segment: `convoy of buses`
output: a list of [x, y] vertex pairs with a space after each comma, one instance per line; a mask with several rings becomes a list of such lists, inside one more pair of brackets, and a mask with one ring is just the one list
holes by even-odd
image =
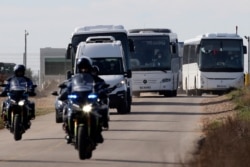
[[[77, 58], [76, 55], [78, 44], [91, 38], [95, 38], [95, 43], [101, 43], [120, 41], [123, 52], [121, 55], [117, 55], [118, 59], [122, 54], [123, 66], [121, 72], [123, 76], [119, 81], [115, 80], [111, 73], [109, 78], [114, 80], [110, 83], [120, 82], [121, 88], [117, 89], [110, 99], [111, 108], [117, 108], [118, 113], [130, 113], [133, 96], [140, 97], [141, 93], [149, 92], [156, 93], [165, 97], [176, 97], [178, 90], [184, 91], [187, 96], [200, 96], [205, 93], [221, 95], [235, 89], [243, 87], [245, 83], [244, 70], [244, 56], [247, 52], [247, 48], [243, 44], [243, 38], [236, 33], [208, 33], [200, 35], [191, 39], [188, 39], [183, 42], [178, 41], [177, 33], [168, 28], [148, 28], [127, 30], [121, 25], [98, 25], [94, 26], [77, 27], [73, 33], [72, 37], [67, 49], [66, 59], [70, 59], [72, 64], [71, 68], [71, 72], [67, 73], [68, 77], [74, 74], [75, 63]], [[14, 63], [0, 63], [0, 83], [13, 73]], [[118, 106], [117, 99], [124, 99], [125, 102]], [[103, 55], [103, 57], [114, 59], [111, 55]], [[114, 39], [112, 41], [104, 39]], [[102, 52], [107, 54], [108, 52]]]
[[126, 82], [128, 89], [127, 95], [128, 105], [132, 104], [132, 95], [138, 97], [145, 92], [152, 92], [157, 93], [166, 97], [175, 97], [179, 89], [183, 90], [188, 96], [200, 96], [204, 93], [216, 94], [220, 95], [233, 89], [244, 87], [244, 55], [246, 52], [246, 46], [243, 45], [243, 40], [237, 33], [209, 33], [198, 36], [192, 39], [185, 40], [184, 42], [179, 42], [177, 34], [170, 29], [166, 28], [148, 28], [127, 30], [121, 25], [99, 25], [97, 26], [89, 26], [76, 28], [72, 36], [71, 42], [68, 46], [66, 57], [72, 60], [72, 70], [74, 66], [76, 49], [78, 44], [82, 41], [84, 41], [89, 37], [95, 36], [99, 37], [112, 36], [116, 40], [120, 40], [124, 51], [125, 69], [125, 73], [132, 73], [132, 77], [126, 77]]
[[[178, 41], [178, 34], [167, 28], [148, 28], [127, 30], [121, 25], [98, 25], [94, 26], [77, 27], [73, 33], [70, 43], [67, 48], [66, 59], [70, 59], [72, 63], [72, 73], [67, 75], [72, 75], [74, 70], [75, 56], [78, 44], [90, 37], [98, 37], [98, 39], [103, 39], [112, 37], [116, 40], [121, 42], [124, 58], [124, 79], [119, 81], [126, 86], [126, 93], [123, 92], [117, 96], [127, 99], [127, 106], [125, 107], [128, 113], [130, 112], [132, 100], [132, 96], [139, 97], [141, 93], [148, 92], [152, 92], [157, 93], [166, 97], [176, 97], [178, 90], [184, 91], [188, 96], [200, 96], [205, 93], [221, 95], [235, 89], [243, 87], [245, 83], [244, 66], [244, 56], [247, 52], [247, 48], [243, 43], [243, 38], [236, 33], [208, 33], [197, 36], [191, 39], [188, 39], [183, 42]], [[0, 83], [13, 73], [14, 63], [0, 63]], [[95, 42], [100, 42], [100, 40]]]

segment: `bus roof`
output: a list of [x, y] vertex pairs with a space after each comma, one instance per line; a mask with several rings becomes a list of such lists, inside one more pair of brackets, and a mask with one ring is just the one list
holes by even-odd
[[15, 63], [5, 62], [0, 62], [1, 65], [6, 65], [13, 66], [17, 65]]
[[163, 28], [144, 28], [140, 29], [133, 29], [129, 30], [129, 33], [147, 33], [151, 32], [156, 33], [172, 33], [171, 29]]
[[199, 42], [203, 39], [242, 39], [238, 34], [232, 33], [207, 33], [205, 34], [196, 36], [195, 38], [189, 39], [184, 41], [184, 43], [194, 43]]
[[73, 35], [82, 34], [90, 34], [94, 32], [95, 33], [103, 33], [108, 31], [109, 32], [120, 32], [127, 33], [127, 32], [124, 27], [123, 25], [97, 25], [93, 26], [89, 26], [79, 27], [75, 28], [74, 33], [73, 31], [72, 37]]
[[176, 42], [177, 38], [178, 38], [176, 33], [174, 33], [169, 29], [153, 28], [146, 28], [144, 29], [132, 29], [127, 31], [129, 32], [128, 36], [165, 36], [165, 35], [169, 36], [171, 42], [172, 41]]

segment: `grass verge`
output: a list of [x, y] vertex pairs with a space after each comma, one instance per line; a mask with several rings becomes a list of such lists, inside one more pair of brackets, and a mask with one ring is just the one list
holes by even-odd
[[217, 121], [217, 120], [206, 125], [204, 125], [204, 129], [205, 137], [199, 142], [200, 146], [198, 152], [190, 162], [188, 166], [197, 167], [245, 167], [250, 166], [250, 130], [250, 92], [249, 88], [245, 88], [240, 90], [234, 91], [227, 95], [232, 103], [236, 104], [236, 107], [237, 113], [234, 117], [228, 116], [227, 119], [221, 122]]

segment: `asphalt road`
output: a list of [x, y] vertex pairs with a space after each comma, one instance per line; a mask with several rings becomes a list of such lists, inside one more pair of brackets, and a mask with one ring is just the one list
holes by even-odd
[[145, 94], [145, 96], [138, 98], [134, 98], [131, 113], [126, 115], [118, 115], [115, 110], [111, 110], [111, 119], [109, 131], [104, 131], [103, 134], [105, 140], [103, 144], [98, 145], [90, 160], [80, 160], [76, 151], [72, 145], [66, 144], [64, 137], [64, 132], [62, 129], [62, 124], [55, 123], [55, 117], [54, 113], [49, 114], [44, 116], [40, 116], [33, 120], [31, 128], [24, 134], [22, 141], [14, 141], [13, 136], [7, 129], [0, 130], [0, 167], [77, 167], [132, 167], [169, 167], [182, 166], [187, 158], [191, 156], [198, 140], [201, 135], [201, 127], [200, 120], [203, 113], [199, 104], [205, 97], [198, 98], [187, 97], [184, 95], [179, 95], [174, 98], [167, 98], [160, 96], [149, 94]]

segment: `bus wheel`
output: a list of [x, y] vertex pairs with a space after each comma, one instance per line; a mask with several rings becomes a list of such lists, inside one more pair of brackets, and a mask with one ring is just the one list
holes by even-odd
[[196, 80], [195, 78], [194, 86], [195, 84], [194, 95], [197, 96], [201, 96], [202, 95], [202, 91], [197, 89]]
[[195, 95], [198, 96], [202, 96], [202, 91], [197, 89], [195, 91]]
[[187, 77], [185, 81], [186, 90], [184, 91], [186, 91], [186, 95], [189, 96], [193, 95], [192, 94], [192, 93], [189, 89], [188, 91], [187, 81]]
[[172, 91], [165, 91], [162, 93], [164, 96], [165, 97], [172, 97], [172, 93], [173, 95]]
[[186, 91], [186, 95], [189, 96], [193, 95], [192, 94], [191, 91], [187, 89]]
[[173, 90], [172, 93], [172, 97], [176, 97], [177, 95], [177, 90]]

